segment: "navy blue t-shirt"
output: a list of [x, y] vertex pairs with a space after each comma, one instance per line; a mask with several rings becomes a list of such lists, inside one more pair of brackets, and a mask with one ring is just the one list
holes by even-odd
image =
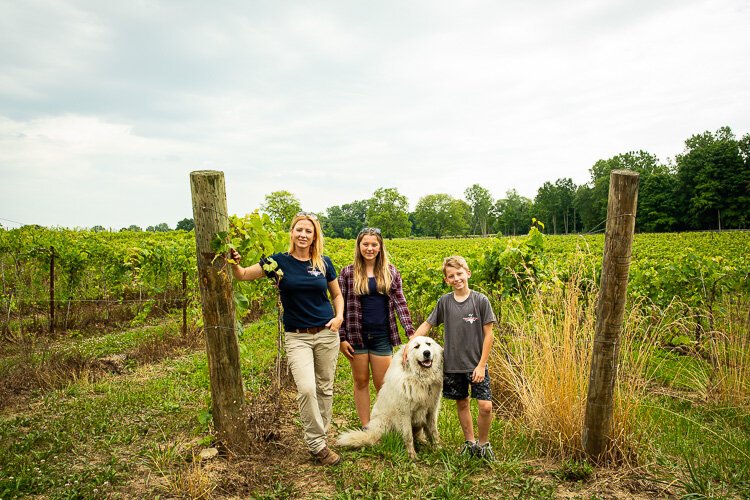
[[375, 333], [383, 333], [387, 332], [388, 320], [388, 297], [377, 292], [377, 283], [375, 277], [368, 277], [368, 284], [369, 293], [366, 295], [360, 295], [360, 300], [362, 308], [362, 319], [363, 329], [368, 332]]
[[[328, 283], [336, 279], [337, 273], [329, 257], [323, 255], [323, 260], [325, 264], [325, 272], [312, 268], [312, 261], [301, 261], [286, 253], [276, 253], [270, 256], [277, 262], [279, 267], [284, 272], [279, 284], [280, 295], [283, 308], [283, 321], [285, 330], [289, 331], [300, 328], [307, 328], [323, 326], [334, 317], [334, 311], [328, 297]], [[274, 272], [269, 272], [269, 277], [275, 276]]]

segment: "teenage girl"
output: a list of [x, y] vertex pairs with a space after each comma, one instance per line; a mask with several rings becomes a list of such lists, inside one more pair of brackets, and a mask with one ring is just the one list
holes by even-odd
[[376, 391], [382, 387], [385, 374], [392, 360], [393, 347], [401, 344], [396, 318], [398, 316], [407, 336], [411, 336], [414, 331], [409, 311], [403, 294], [401, 277], [396, 267], [389, 263], [381, 232], [378, 228], [365, 228], [357, 235], [354, 262], [342, 269], [339, 278], [340, 289], [344, 298], [344, 321], [339, 331], [340, 350], [348, 359], [353, 371], [355, 404], [362, 426], [366, 428], [370, 419], [370, 370]]

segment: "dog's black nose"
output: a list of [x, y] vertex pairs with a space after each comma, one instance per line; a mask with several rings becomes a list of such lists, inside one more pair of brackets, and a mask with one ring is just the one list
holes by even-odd
[[431, 352], [430, 350], [427, 350], [423, 351], [423, 358], [426, 359], [430, 359], [431, 357]]

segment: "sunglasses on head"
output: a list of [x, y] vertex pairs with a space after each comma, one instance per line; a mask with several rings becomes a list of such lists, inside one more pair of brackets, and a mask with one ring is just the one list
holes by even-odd
[[315, 213], [301, 211], [296, 214], [295, 217], [299, 217], [303, 216], [308, 217], [312, 219], [317, 221], [318, 219]]
[[380, 228], [372, 227], [368, 227], [362, 229], [359, 234], [361, 235], [364, 234], [381, 234], [381, 230]]

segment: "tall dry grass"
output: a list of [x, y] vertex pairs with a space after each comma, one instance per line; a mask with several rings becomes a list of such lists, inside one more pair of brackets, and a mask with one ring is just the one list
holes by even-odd
[[717, 329], [709, 334], [705, 349], [711, 362], [711, 367], [707, 390], [707, 396], [712, 400], [731, 406], [743, 407], [750, 405], [750, 312], [750, 306], [746, 300], [734, 298], [725, 298], [722, 305], [719, 309], [723, 312], [714, 317], [714, 327]]
[[[501, 407], [519, 427], [531, 432], [537, 445], [542, 452], [557, 458], [579, 458], [583, 456], [582, 435], [595, 325], [595, 307], [598, 288], [591, 278], [585, 278], [584, 271], [572, 275], [566, 282], [551, 280], [546, 288], [535, 294], [526, 305], [520, 302], [505, 306], [507, 326], [513, 332], [493, 350], [490, 362], [494, 393], [500, 395]], [[611, 433], [612, 443], [606, 457], [613, 463], [636, 465], [647, 431], [638, 421], [639, 405], [644, 397], [648, 380], [647, 367], [651, 351], [657, 344], [656, 340], [665, 326], [640, 313], [638, 307], [629, 307], [620, 341], [620, 358]]]

